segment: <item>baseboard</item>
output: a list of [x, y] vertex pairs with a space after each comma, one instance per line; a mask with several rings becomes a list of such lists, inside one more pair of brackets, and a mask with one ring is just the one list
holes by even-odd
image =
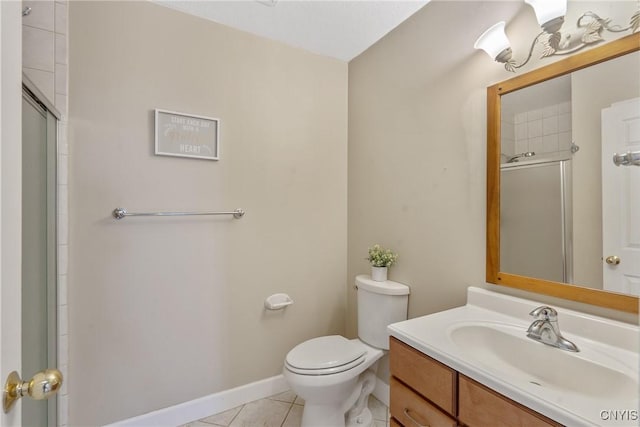
[[252, 401], [262, 399], [286, 391], [290, 388], [282, 375], [276, 376], [227, 390], [190, 401], [110, 424], [105, 427], [174, 427], [204, 418], [213, 414], [225, 411]]
[[388, 407], [390, 402], [390, 386], [378, 377], [376, 383], [376, 384], [374, 389], [372, 393], [377, 399]]

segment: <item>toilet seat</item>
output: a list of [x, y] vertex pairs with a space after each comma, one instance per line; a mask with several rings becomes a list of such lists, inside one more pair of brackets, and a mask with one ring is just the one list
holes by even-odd
[[292, 372], [304, 375], [328, 375], [343, 372], [353, 368], [364, 362], [367, 349], [362, 346], [341, 336], [334, 335], [311, 339], [300, 344], [293, 348], [287, 355], [285, 362], [286, 368]]

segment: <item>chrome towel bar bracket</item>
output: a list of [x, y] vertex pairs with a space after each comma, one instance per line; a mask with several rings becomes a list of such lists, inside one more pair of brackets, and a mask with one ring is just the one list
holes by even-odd
[[137, 213], [129, 212], [124, 208], [116, 208], [112, 213], [113, 217], [119, 220], [125, 217], [130, 216], [183, 216], [206, 215], [233, 215], [234, 219], [239, 219], [243, 217], [245, 213], [244, 210], [239, 208], [233, 211], [229, 212], [141, 212]]
[[636, 151], [634, 152], [629, 152], [622, 154], [615, 153], [613, 157], [613, 161], [616, 166], [626, 166], [631, 165], [640, 166], [640, 151]]

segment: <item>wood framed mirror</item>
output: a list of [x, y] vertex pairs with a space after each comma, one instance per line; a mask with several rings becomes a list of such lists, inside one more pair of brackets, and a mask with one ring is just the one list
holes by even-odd
[[[501, 254], [501, 228], [501, 190], [502, 186], [501, 177], [505, 162], [524, 160], [533, 152], [524, 150], [519, 159], [513, 159], [503, 152], [503, 106], [503, 97], [508, 94], [518, 95], [524, 89], [565, 76], [571, 77], [574, 73], [608, 61], [617, 60], [629, 54], [640, 55], [640, 33], [635, 33], [584, 52], [576, 54], [559, 61], [494, 85], [487, 88], [487, 234], [486, 261], [486, 278], [487, 282], [570, 300], [632, 313], [638, 313], [638, 299], [637, 294], [606, 290], [606, 285], [601, 289], [579, 280], [567, 279], [566, 265], [564, 278], [552, 278], [524, 273], [516, 269], [505, 268], [500, 261], [506, 257]], [[576, 141], [577, 145], [571, 142], [570, 152], [575, 153], [580, 142]], [[600, 270], [605, 258], [601, 253], [598, 257]], [[604, 85], [610, 84], [603, 78], [600, 83]], [[580, 207], [573, 207], [573, 212], [580, 211]], [[531, 256], [543, 255], [541, 250]], [[632, 97], [640, 97], [637, 93]]]

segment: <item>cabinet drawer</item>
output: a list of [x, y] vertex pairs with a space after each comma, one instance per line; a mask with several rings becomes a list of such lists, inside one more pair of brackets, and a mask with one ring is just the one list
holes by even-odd
[[392, 337], [390, 337], [390, 366], [391, 374], [451, 415], [456, 415], [456, 391], [457, 375], [456, 371]]
[[430, 427], [455, 427], [457, 424], [456, 420], [452, 418], [433, 405], [392, 376], [390, 381], [391, 395], [391, 416], [407, 427], [429, 426]]
[[391, 418], [389, 423], [390, 427], [403, 427], [395, 418]]
[[537, 427], [562, 426], [557, 423], [532, 410], [521, 405], [463, 375], [459, 375], [459, 413], [458, 418], [460, 422], [473, 427], [505, 427], [518, 426]]

